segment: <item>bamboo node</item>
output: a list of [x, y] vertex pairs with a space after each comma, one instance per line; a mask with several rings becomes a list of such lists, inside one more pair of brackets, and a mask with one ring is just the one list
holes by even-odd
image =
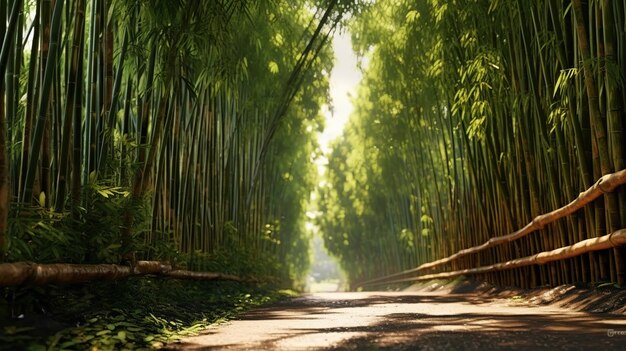
[[617, 247], [621, 245], [621, 243], [613, 241], [613, 237], [616, 235], [620, 234], [624, 231], [622, 230], [617, 230], [619, 231], [615, 231], [609, 234], [608, 239], [608, 241], [611, 245], [611, 247]]
[[[542, 218], [543, 220], [542, 215], [535, 217], [530, 224], [536, 228], [536, 230], [540, 230], [544, 229], [545, 224], [543, 223]], [[515, 239], [517, 239], [516, 237]]]
[[603, 185], [603, 181], [604, 181], [606, 176], [602, 176], [597, 182], [596, 185], [600, 191], [604, 194], [608, 194], [608, 193], [612, 192], [613, 189], [612, 188], [608, 189], [605, 189]]

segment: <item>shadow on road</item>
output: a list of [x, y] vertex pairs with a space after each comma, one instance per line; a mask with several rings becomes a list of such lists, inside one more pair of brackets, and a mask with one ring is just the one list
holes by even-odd
[[316, 294], [294, 299], [253, 311], [223, 327], [208, 330], [202, 335], [188, 339], [172, 348], [179, 350], [257, 349], [262, 350], [307, 349], [338, 350], [482, 350], [499, 349], [540, 350], [544, 349], [585, 350], [599, 350], [622, 349], [626, 342], [626, 316], [619, 315], [573, 312], [545, 306], [529, 306], [509, 300], [500, 300], [478, 295], [443, 295], [396, 293], [335, 293], [331, 294]]

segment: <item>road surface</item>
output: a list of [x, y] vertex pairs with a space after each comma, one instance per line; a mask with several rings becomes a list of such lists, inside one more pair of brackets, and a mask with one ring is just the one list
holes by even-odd
[[348, 293], [316, 293], [282, 302], [271, 306], [250, 311], [239, 319], [207, 330], [201, 335], [185, 339], [171, 348], [175, 350], [435, 350], [612, 350], [626, 350], [626, 315], [576, 312], [553, 306], [533, 306], [518, 297], [505, 299], [473, 294], [453, 294], [437, 292], [352, 292]]

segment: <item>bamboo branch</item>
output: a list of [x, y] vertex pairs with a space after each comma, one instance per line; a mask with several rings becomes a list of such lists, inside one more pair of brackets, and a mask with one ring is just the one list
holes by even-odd
[[497, 271], [506, 270], [533, 265], [541, 265], [546, 263], [570, 258], [594, 251], [604, 250], [626, 244], [626, 229], [621, 229], [610, 234], [600, 237], [584, 240], [570, 246], [563, 247], [550, 251], [546, 251], [530, 256], [488, 266], [442, 273], [431, 274], [415, 277], [406, 278], [389, 281], [381, 281], [358, 285], [360, 286], [382, 284], [387, 284], [438, 279], [448, 279], [463, 275], [487, 273]]
[[369, 285], [375, 283], [386, 281], [389, 279], [417, 272], [426, 269], [431, 269], [435, 267], [455, 260], [467, 255], [479, 252], [489, 248], [493, 247], [519, 239], [541, 229], [546, 225], [554, 222], [575, 212], [604, 194], [611, 192], [620, 185], [626, 183], [626, 169], [614, 173], [603, 175], [595, 184], [585, 191], [579, 194], [577, 198], [568, 204], [556, 210], [536, 217], [523, 228], [515, 232], [502, 236], [492, 238], [480, 245], [461, 250], [450, 256], [432, 262], [426, 263], [414, 268], [397, 273], [359, 283], [357, 286]]
[[5, 263], [0, 265], [0, 286], [16, 286], [28, 284], [38, 285], [55, 284], [72, 284], [98, 280], [120, 280], [132, 276], [155, 275], [179, 279], [202, 280], [222, 280], [242, 282], [259, 282], [252, 278], [244, 278], [233, 275], [211, 272], [197, 272], [182, 270], [173, 270], [172, 266], [168, 263], [157, 261], [138, 261], [134, 267], [112, 264], [40, 264], [29, 262]]

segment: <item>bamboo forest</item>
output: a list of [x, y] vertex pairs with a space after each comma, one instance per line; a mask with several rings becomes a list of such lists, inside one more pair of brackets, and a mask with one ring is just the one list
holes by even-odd
[[[626, 2], [619, 0], [1, 0], [0, 119], [0, 350], [81, 350], [158, 349], [245, 310], [309, 291], [315, 276], [334, 277], [338, 289], [366, 290], [405, 287], [417, 281], [464, 276], [498, 286], [531, 289], [564, 285], [626, 287], [626, 186], [625, 132], [626, 102]], [[324, 146], [319, 137], [333, 126], [339, 106], [332, 82], [344, 57], [332, 44], [340, 34], [350, 39], [347, 50], [355, 59], [353, 70], [363, 77], [345, 98], [352, 107], [336, 137]]]

